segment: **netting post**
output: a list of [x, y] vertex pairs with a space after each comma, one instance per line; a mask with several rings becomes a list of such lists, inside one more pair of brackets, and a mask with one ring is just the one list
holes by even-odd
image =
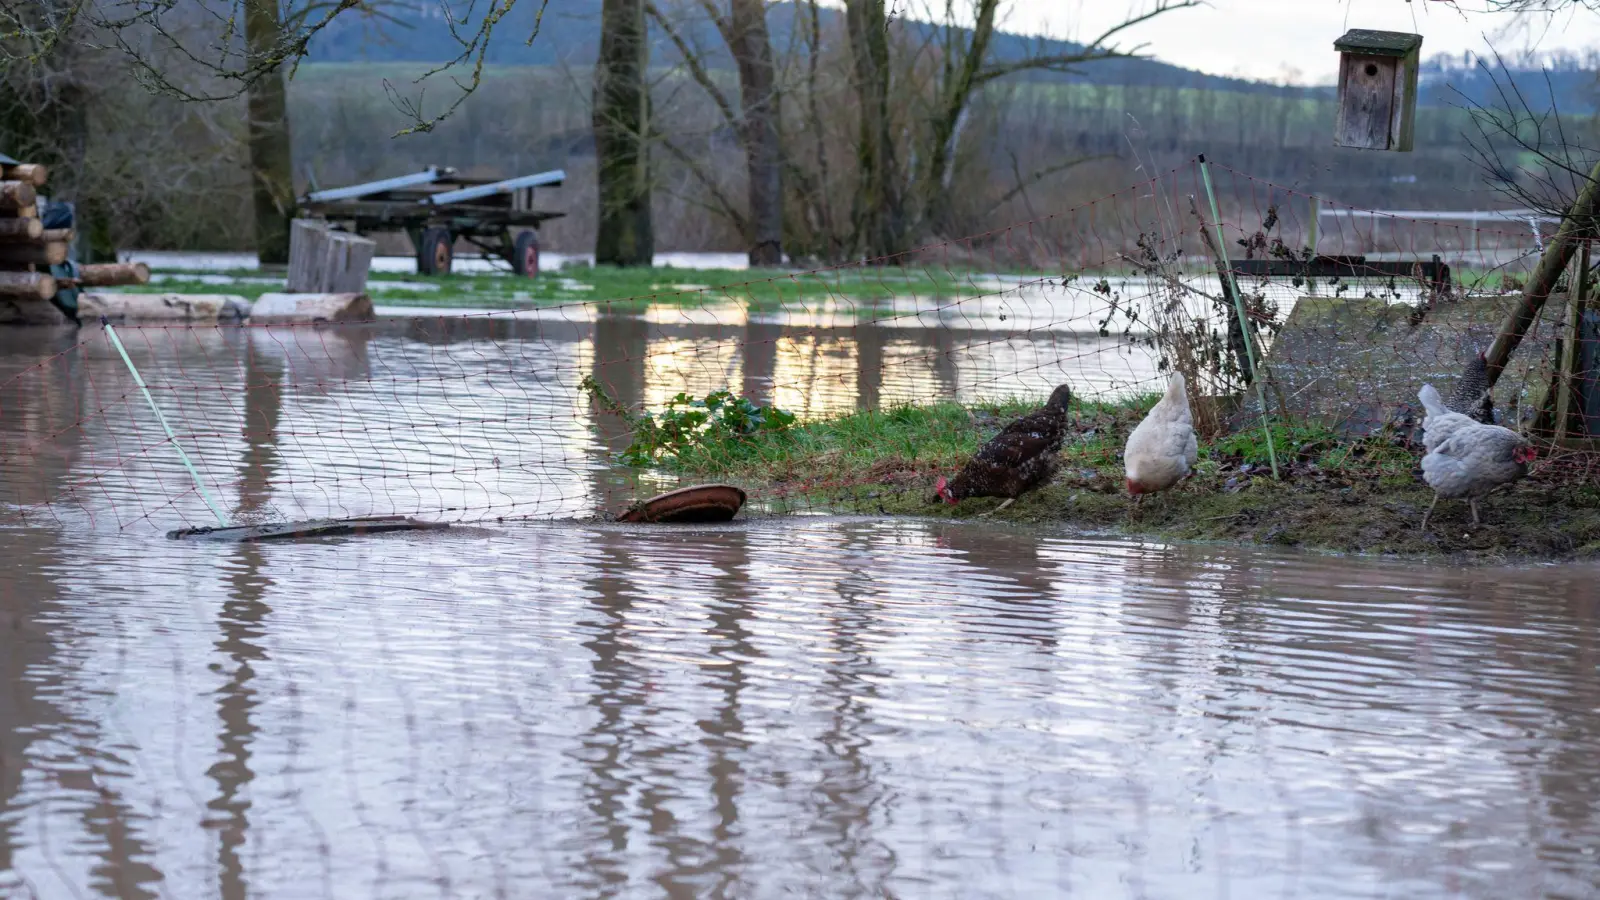
[[111, 324], [103, 315], [101, 321], [104, 330], [112, 344], [127, 367], [135, 383], [141, 391], [183, 464], [191, 476], [201, 497], [217, 518], [222, 527], [227, 527], [229, 523], [226, 517], [205, 487], [200, 476], [163, 415]]
[[1280, 479], [1274, 444], [1267, 416], [1267, 406], [1251, 335], [1247, 313], [1231, 267], [1226, 265], [1226, 243], [1220, 220], [1220, 214], [1205, 157], [1201, 154], [1198, 161], [1216, 232], [1218, 252], [1224, 255], [1221, 276], [1228, 281], [1223, 287], [1232, 294], [1251, 376], [1261, 407], [1262, 424], [1274, 479]]
[[1569, 281], [1568, 304], [1568, 320], [1560, 363], [1559, 388], [1560, 392], [1557, 399], [1555, 436], [1558, 444], [1564, 443], [1568, 436], [1575, 390], [1574, 379], [1579, 362], [1583, 319], [1587, 290], [1587, 276], [1590, 254], [1590, 240], [1585, 237], [1580, 245]]
[[[1309, 198], [1310, 207], [1309, 230], [1307, 246], [1311, 259], [1313, 262], [1318, 254], [1320, 231], [1321, 201], [1320, 197], [1314, 195]], [[1306, 279], [1308, 292], [1311, 296], [1316, 296], [1316, 281], [1308, 274]]]

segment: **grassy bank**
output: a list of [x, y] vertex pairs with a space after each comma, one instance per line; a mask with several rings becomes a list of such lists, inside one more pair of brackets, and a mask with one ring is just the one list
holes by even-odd
[[[507, 273], [481, 273], [428, 276], [394, 273], [373, 273], [368, 280], [369, 293], [378, 305], [473, 309], [520, 308], [591, 302], [635, 308], [657, 305], [697, 306], [730, 302], [760, 308], [776, 308], [785, 304], [834, 299], [866, 304], [908, 296], [946, 296], [978, 290], [972, 278], [958, 273], [907, 268], [851, 268], [815, 273], [768, 269], [737, 270], [727, 269], [568, 267], [533, 278], [516, 277]], [[230, 293], [254, 300], [263, 293], [283, 290], [283, 281], [254, 271], [202, 272], [190, 270], [157, 270], [150, 284], [127, 290], [160, 293]]]
[[[1320, 428], [1274, 426], [1282, 480], [1272, 479], [1260, 430], [1202, 443], [1197, 474], [1174, 491], [1148, 498], [1137, 511], [1124, 490], [1121, 450], [1127, 435], [1156, 398], [1147, 396], [1122, 404], [1076, 404], [1057, 479], [995, 515], [995, 519], [1020, 522], [1058, 522], [1082, 528], [1187, 540], [1240, 542], [1342, 552], [1446, 557], [1481, 562], [1600, 557], [1600, 489], [1540, 482], [1539, 473], [1483, 502], [1484, 525], [1473, 530], [1465, 501], [1441, 501], [1426, 534], [1417, 527], [1434, 494], [1421, 482], [1417, 453], [1384, 437], [1344, 443]], [[967, 408], [949, 403], [862, 413], [692, 449], [663, 463], [695, 479], [726, 478], [757, 487], [758, 493], [848, 512], [968, 518], [994, 510], [999, 500], [971, 499], [952, 507], [933, 500], [932, 485], [938, 474], [951, 474], [1008, 419], [1033, 405], [1015, 403]]]

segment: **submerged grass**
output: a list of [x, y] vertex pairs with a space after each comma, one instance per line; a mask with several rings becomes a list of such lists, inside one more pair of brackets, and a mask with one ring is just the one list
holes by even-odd
[[[1147, 498], [1137, 510], [1125, 492], [1121, 453], [1128, 433], [1157, 398], [1153, 395], [1117, 403], [1075, 404], [1059, 472], [1052, 484], [1024, 496], [994, 518], [1013, 522], [1062, 523], [1082, 528], [1180, 539], [1265, 544], [1345, 552], [1445, 557], [1474, 562], [1600, 557], [1600, 489], [1541, 482], [1539, 473], [1483, 502], [1484, 526], [1473, 529], [1465, 501], [1441, 501], [1427, 534], [1417, 527], [1434, 494], [1420, 481], [1419, 453], [1387, 434], [1347, 442], [1325, 427], [1272, 424], [1283, 478], [1272, 479], [1260, 428], [1202, 442], [1197, 473], [1173, 491]], [[1038, 403], [1015, 401], [968, 407], [949, 402], [864, 412], [798, 425], [782, 433], [726, 441], [670, 459], [665, 465], [687, 477], [731, 480], [754, 487], [761, 496], [845, 512], [961, 518], [988, 513], [1001, 501], [980, 497], [950, 507], [933, 498], [933, 479], [953, 472], [1006, 422]]]
[[[850, 267], [820, 272], [797, 272], [773, 269], [688, 269], [667, 267], [637, 268], [570, 266], [529, 279], [506, 273], [466, 273], [437, 276], [376, 272], [369, 275], [368, 290], [376, 304], [394, 306], [417, 306], [471, 309], [515, 308], [589, 302], [639, 309], [655, 305], [693, 306], [731, 304], [775, 309], [788, 304], [837, 300], [874, 307], [881, 302], [901, 297], [938, 295], [945, 296], [991, 290], [980, 275], [939, 269]], [[230, 293], [254, 300], [264, 293], [283, 290], [283, 280], [244, 270], [222, 272], [173, 269], [156, 271], [152, 283], [125, 290], [148, 293]]]

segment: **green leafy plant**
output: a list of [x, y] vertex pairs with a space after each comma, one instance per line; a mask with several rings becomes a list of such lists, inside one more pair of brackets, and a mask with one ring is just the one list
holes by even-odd
[[617, 401], [593, 377], [585, 377], [581, 385], [601, 406], [623, 418], [633, 430], [633, 441], [619, 456], [620, 461], [631, 466], [642, 467], [651, 465], [662, 455], [679, 457], [696, 450], [734, 449], [730, 445], [742, 443], [759, 434], [784, 432], [797, 421], [793, 414], [774, 406], [762, 406], [726, 390], [717, 390], [697, 399], [682, 392], [670, 399], [659, 413], [633, 413]]

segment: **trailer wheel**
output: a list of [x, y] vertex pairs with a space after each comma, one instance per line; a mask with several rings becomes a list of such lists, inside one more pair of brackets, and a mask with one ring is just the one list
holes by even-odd
[[540, 249], [537, 234], [534, 230], [524, 230], [517, 235], [514, 244], [512, 264], [516, 274], [532, 278], [540, 275]]
[[448, 229], [434, 227], [423, 230], [417, 253], [418, 270], [420, 274], [449, 274], [452, 266], [453, 238]]

